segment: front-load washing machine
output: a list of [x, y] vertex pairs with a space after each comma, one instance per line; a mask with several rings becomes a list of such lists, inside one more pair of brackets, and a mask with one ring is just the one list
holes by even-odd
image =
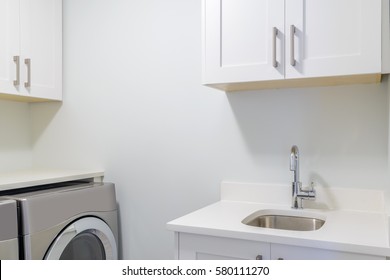
[[114, 183], [73, 183], [73, 184], [55, 188], [49, 187], [45, 189], [10, 195], [6, 198], [17, 201], [19, 213], [19, 230], [22, 259], [53, 259], [57, 260], [68, 259], [118, 259], [118, 227], [117, 208]]
[[0, 259], [3, 260], [18, 259], [19, 257], [18, 235], [17, 212], [17, 206], [15, 200], [10, 200], [0, 199]]

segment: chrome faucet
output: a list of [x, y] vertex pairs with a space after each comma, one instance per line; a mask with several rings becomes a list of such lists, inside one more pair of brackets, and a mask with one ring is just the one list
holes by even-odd
[[302, 190], [302, 184], [299, 180], [299, 152], [298, 148], [295, 144], [291, 149], [290, 162], [290, 170], [294, 172], [294, 180], [292, 183], [292, 208], [296, 209], [300, 209], [303, 208], [302, 205], [302, 200], [305, 199], [311, 199], [311, 200], [315, 199], [316, 195], [314, 188], [314, 184], [312, 182], [310, 190]]

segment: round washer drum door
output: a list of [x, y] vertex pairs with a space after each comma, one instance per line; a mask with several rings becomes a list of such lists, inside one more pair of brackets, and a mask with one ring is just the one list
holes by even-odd
[[107, 224], [98, 218], [92, 217], [86, 217], [74, 222], [65, 228], [52, 244], [45, 255], [45, 259], [52, 260], [63, 260], [68, 259], [77, 260], [90, 259], [88, 260], [99, 259], [113, 260], [117, 259], [117, 248], [115, 238], [111, 230]]

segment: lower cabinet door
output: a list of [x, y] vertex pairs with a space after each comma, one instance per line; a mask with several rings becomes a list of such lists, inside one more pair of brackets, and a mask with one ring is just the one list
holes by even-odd
[[230, 238], [226, 238], [180, 233], [178, 235], [178, 259], [191, 260], [231, 260], [235, 259], [252, 260], [260, 259], [269, 260], [270, 258], [270, 244], [268, 243], [244, 240]]
[[274, 260], [380, 260], [380, 259], [384, 260], [386, 258], [380, 256], [361, 254], [345, 252], [312, 248], [287, 245], [277, 244], [271, 244], [271, 259]]
[[306, 247], [279, 244], [230, 238], [176, 232], [176, 251], [175, 256], [177, 259], [190, 260], [264, 260], [385, 260], [387, 257], [372, 255], [346, 252], [333, 250], [329, 250]]

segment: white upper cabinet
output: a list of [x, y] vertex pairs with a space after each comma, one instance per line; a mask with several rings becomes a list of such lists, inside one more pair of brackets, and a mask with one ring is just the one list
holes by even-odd
[[245, 84], [250, 84], [249, 88], [264, 87], [271, 87], [280, 85], [289, 86], [310, 84], [306, 79], [299, 83], [295, 82], [304, 78], [313, 78], [359, 76], [373, 75], [373, 80], [377, 81], [381, 71], [381, 0], [203, 0], [203, 83], [229, 90], [235, 90], [234, 84], [242, 84], [236, 89], [245, 88]]
[[18, 94], [18, 89], [14, 85], [14, 79], [16, 83], [17, 76], [16, 71], [17, 71], [15, 62], [13, 60], [14, 56], [19, 55], [20, 51], [19, 43], [20, 39], [19, 34], [19, 5], [18, 1], [12, 0], [0, 0], [0, 93]]
[[0, 0], [0, 37], [0, 97], [17, 100], [28, 101], [62, 100], [62, 0]]
[[[284, 0], [203, 0], [204, 16], [203, 20], [204, 42], [204, 83], [226, 83], [258, 80], [259, 77], [265, 80], [283, 79], [283, 69], [284, 67], [281, 54], [283, 49], [284, 12]], [[274, 67], [273, 62], [274, 55], [278, 63], [278, 67]]]
[[286, 60], [286, 78], [297, 78], [380, 73], [381, 71], [381, 0], [286, 0]]

